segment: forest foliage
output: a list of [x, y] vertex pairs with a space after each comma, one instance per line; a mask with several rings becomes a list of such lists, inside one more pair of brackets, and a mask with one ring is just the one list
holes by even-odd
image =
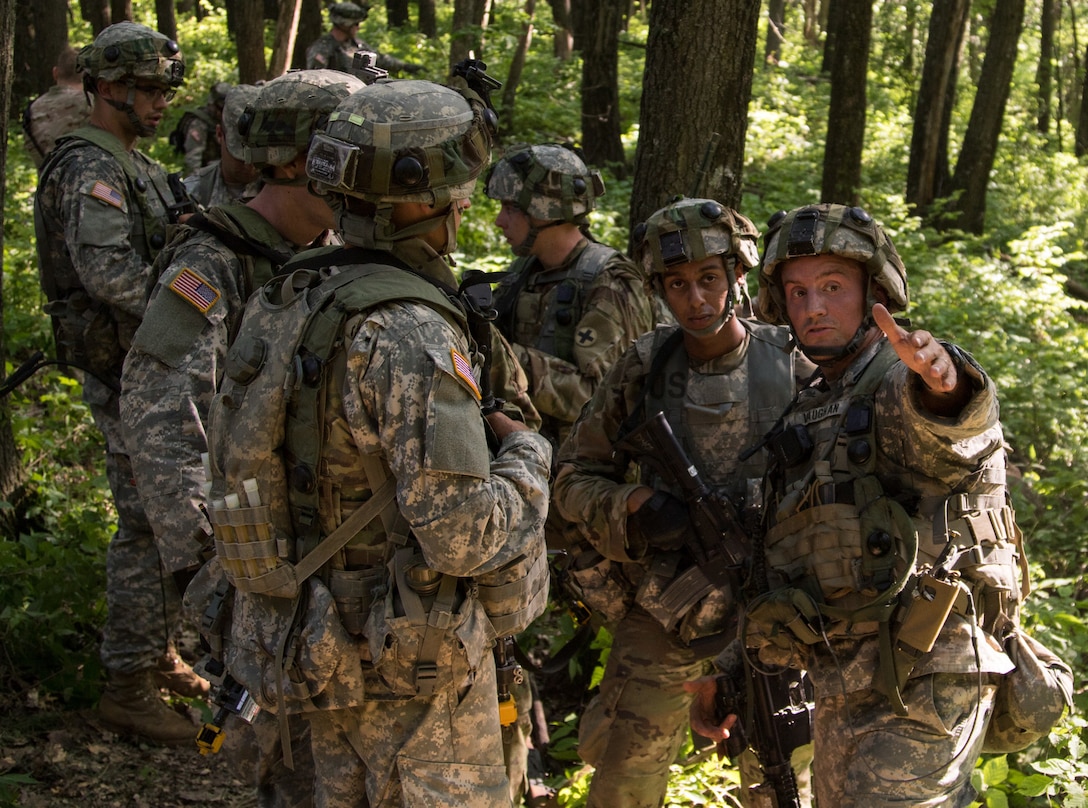
[[[1083, 285], [1088, 277], [1086, 160], [1073, 157], [1072, 104], [1045, 135], [1036, 127], [1038, 46], [1030, 20], [1025, 31], [990, 187], [985, 232], [979, 236], [933, 230], [910, 212], [903, 198], [913, 103], [926, 26], [907, 17], [904, 4], [876, 2], [862, 186], [863, 203], [892, 236], [909, 272], [912, 322], [968, 349], [995, 379], [1001, 395], [1003, 423], [1014, 469], [1013, 496], [1029, 552], [1034, 591], [1026, 606], [1025, 623], [1075, 667], [1079, 707], [1044, 740], [1022, 753], [984, 758], [975, 774], [985, 806], [1084, 805], [1088, 766], [1084, 679], [1088, 673], [1088, 589], [1085, 579], [1088, 535], [1088, 305], [1067, 293], [1069, 281]], [[7, 399], [33, 497], [16, 534], [0, 542], [0, 682], [29, 701], [75, 708], [92, 704], [99, 691], [98, 632], [104, 620], [104, 557], [114, 521], [102, 464], [102, 444], [79, 397], [79, 382], [51, 367], [18, 389]], [[743, 212], [759, 225], [777, 210], [818, 201], [823, 149], [834, 148], [834, 125], [827, 122], [829, 86], [820, 72], [821, 53], [800, 37], [799, 24], [789, 31], [778, 64], [756, 66], [745, 160]], [[4, 244], [4, 318], [9, 372], [35, 350], [52, 351], [49, 322], [42, 314], [33, 246], [32, 203], [36, 175], [16, 136], [9, 142]], [[580, 73], [577, 57], [563, 63], [552, 55], [547, 20], [539, 18], [514, 110], [505, 110], [502, 142], [578, 140]], [[186, 106], [200, 105], [213, 81], [237, 79], [224, 14], [213, 7], [202, 21], [181, 17], [178, 36], [191, 66], [188, 81], [162, 125], [168, 131]], [[733, 805], [737, 774], [722, 763], [700, 759], [676, 766], [668, 800], [675, 805]], [[498, 207], [478, 189], [459, 239], [458, 265], [500, 269], [511, 257], [494, 222]], [[634, 17], [621, 40], [619, 83], [625, 147], [630, 161], [637, 138], [645, 18]], [[435, 67], [423, 76], [440, 81], [449, 39], [430, 40], [410, 30], [387, 30], [379, 3], [359, 35], [390, 53]], [[620, 246], [627, 244], [630, 180], [604, 165], [607, 192], [590, 221], [597, 239]], [[496, 2], [484, 54], [490, 74], [504, 78], [524, 21], [520, 4]], [[985, 28], [974, 19], [950, 138], [953, 154], [970, 111], [973, 70], [984, 49]], [[554, 716], [553, 750], [577, 770], [573, 747], [574, 717]], [[176, 170], [181, 160], [162, 139], [145, 145], [151, 154]], [[569, 805], [582, 804], [586, 782], [577, 779], [564, 790]], [[137, 14], [152, 14], [152, 3], [137, 3]], [[73, 43], [87, 38], [87, 31], [71, 30]]]

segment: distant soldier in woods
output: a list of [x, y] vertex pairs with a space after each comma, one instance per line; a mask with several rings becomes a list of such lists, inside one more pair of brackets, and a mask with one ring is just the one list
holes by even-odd
[[221, 122], [226, 95], [231, 86], [227, 81], [220, 81], [213, 85], [203, 107], [187, 110], [182, 116], [169, 138], [177, 153], [183, 155], [186, 174], [190, 174], [218, 159], [220, 155], [220, 143], [216, 136], [217, 128]]
[[59, 137], [85, 124], [90, 118], [91, 108], [77, 69], [77, 53], [74, 47], [66, 46], [60, 53], [52, 70], [54, 85], [45, 93], [29, 103], [23, 117], [24, 144], [35, 165], [39, 168]]
[[178, 43], [142, 25], [123, 21], [106, 28], [77, 55], [85, 89], [94, 98], [90, 123], [61, 138], [41, 169], [35, 204], [35, 229], [42, 284], [53, 320], [59, 357], [84, 370], [83, 397], [106, 442], [106, 472], [117, 511], [118, 527], [107, 552], [106, 585], [108, 613], [100, 654], [109, 679], [98, 710], [101, 720], [119, 731], [170, 744], [193, 743], [194, 726], [159, 698], [160, 685], [186, 695], [204, 695], [209, 686], [178, 657], [172, 639], [178, 607], [177, 593], [162, 570], [152, 531], [140, 502], [121, 431], [119, 404], [122, 363], [144, 310], [152, 262], [167, 240], [167, 229], [182, 201], [174, 197], [164, 169], [136, 149], [137, 138], [155, 136], [166, 108], [184, 79], [185, 66]]
[[220, 155], [218, 159], [185, 177], [183, 181], [187, 194], [204, 209], [233, 202], [248, 202], [260, 191], [259, 169], [246, 162], [239, 125], [248, 104], [258, 96], [259, 88], [255, 85], [239, 85], [229, 89], [226, 94], [221, 118], [215, 129], [215, 137], [220, 147]]
[[387, 54], [379, 53], [371, 46], [356, 37], [360, 24], [369, 15], [370, 5], [351, 2], [338, 2], [329, 7], [329, 16], [331, 28], [308, 47], [306, 53], [306, 68], [325, 68], [351, 72], [354, 54], [358, 52], [377, 52], [376, 66], [393, 73], [417, 73], [423, 69], [422, 65], [402, 60]]

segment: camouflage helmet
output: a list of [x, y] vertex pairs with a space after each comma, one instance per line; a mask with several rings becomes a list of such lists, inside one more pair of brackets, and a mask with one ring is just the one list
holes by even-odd
[[309, 154], [307, 173], [319, 191], [352, 196], [373, 203], [421, 202], [440, 207], [471, 195], [478, 177], [488, 165], [495, 124], [494, 115], [472, 91], [462, 91], [427, 80], [380, 80], [348, 96], [330, 116], [323, 132], [317, 133]]
[[218, 81], [210, 89], [208, 99], [210, 105], [222, 108], [225, 102], [226, 95], [233, 85], [226, 81]]
[[260, 88], [256, 85], [242, 84], [228, 88], [223, 102], [222, 127], [226, 150], [237, 160], [245, 161], [244, 146], [241, 134], [238, 129], [238, 123], [247, 107], [256, 101]]
[[82, 48], [77, 57], [77, 68], [85, 74], [85, 83], [99, 78], [109, 81], [145, 79], [176, 87], [183, 83], [185, 69], [184, 60], [177, 42], [141, 24], [126, 21], [111, 25], [101, 31], [91, 44]]
[[338, 2], [329, 7], [330, 22], [336, 27], [350, 27], [365, 20], [369, 13], [370, 5], [351, 2]]
[[344, 98], [365, 85], [361, 80], [350, 74], [328, 69], [291, 71], [259, 87], [255, 98], [246, 107], [236, 124], [242, 143], [242, 160], [260, 168], [287, 165], [309, 147], [313, 133], [324, 124], [328, 116]]
[[748, 269], [758, 264], [758, 230], [748, 218], [713, 200], [678, 197], [637, 226], [633, 233], [634, 258], [643, 268], [645, 277], [652, 280], [671, 266], [703, 259], [715, 255], [722, 255], [728, 268], [731, 259]]
[[595, 208], [595, 199], [604, 193], [604, 185], [599, 172], [589, 170], [578, 152], [569, 146], [558, 144], [529, 145], [519, 144], [508, 148], [501, 159], [492, 168], [486, 181], [486, 193], [491, 199], [514, 203], [520, 210], [537, 219], [548, 221], [564, 221], [577, 224], [584, 223], [587, 213]]
[[909, 302], [905, 268], [890, 238], [868, 212], [859, 207], [824, 203], [776, 213], [768, 222], [768, 230], [764, 237], [765, 248], [759, 275], [759, 289], [757, 305], [761, 318], [769, 322], [787, 324], [785, 301], [777, 270], [782, 263], [792, 258], [817, 255], [836, 255], [856, 261], [863, 266], [869, 277], [884, 289], [888, 296], [887, 309], [893, 313], [906, 309]]

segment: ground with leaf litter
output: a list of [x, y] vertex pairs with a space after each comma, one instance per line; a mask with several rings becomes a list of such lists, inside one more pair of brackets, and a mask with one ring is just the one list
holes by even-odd
[[[0, 695], [0, 805], [33, 808], [189, 808], [196, 806], [219, 808], [255, 808], [257, 797], [223, 754], [202, 756], [195, 746], [168, 748], [147, 745], [121, 738], [98, 723], [94, 711], [61, 711], [10, 703], [8, 698]], [[195, 740], [197, 714], [193, 713]]]

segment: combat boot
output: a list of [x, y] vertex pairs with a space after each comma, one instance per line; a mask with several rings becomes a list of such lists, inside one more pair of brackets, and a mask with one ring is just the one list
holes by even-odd
[[169, 707], [162, 699], [154, 683], [153, 670], [149, 668], [130, 674], [110, 672], [108, 682], [99, 704], [98, 715], [103, 724], [119, 734], [132, 735], [167, 746], [178, 746], [195, 743], [197, 728], [193, 723]]
[[167, 689], [180, 696], [202, 698], [208, 696], [210, 689], [210, 682], [194, 672], [192, 668], [173, 651], [169, 651], [157, 659], [154, 674], [154, 682], [157, 687]]

